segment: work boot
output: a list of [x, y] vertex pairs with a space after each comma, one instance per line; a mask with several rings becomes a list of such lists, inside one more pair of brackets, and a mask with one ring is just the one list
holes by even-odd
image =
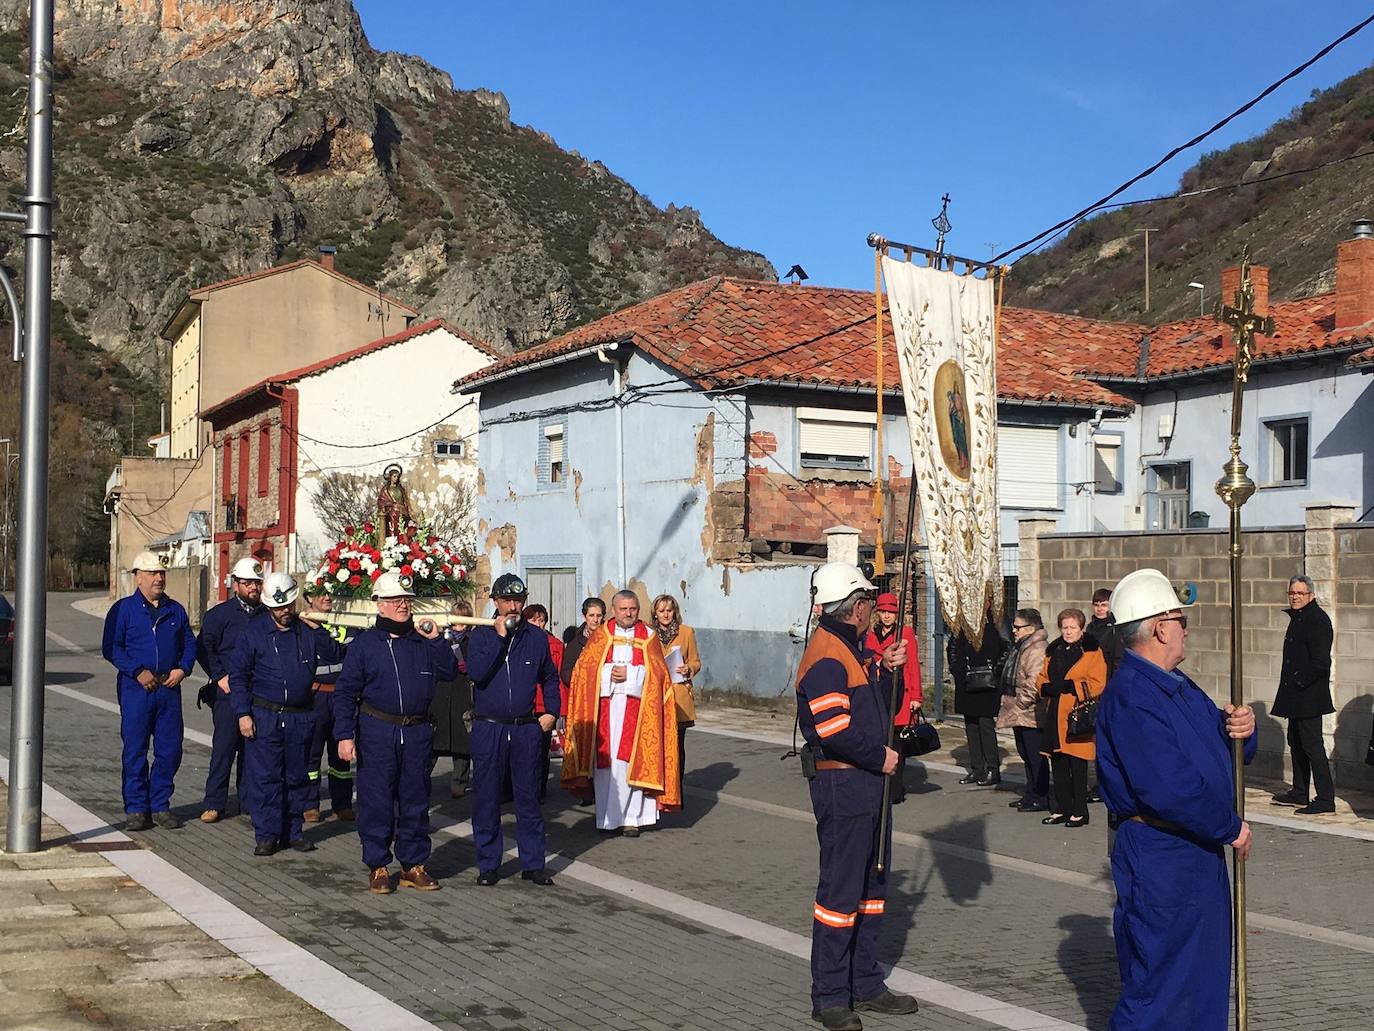
[[369, 879], [369, 891], [374, 894], [384, 895], [392, 893], [393, 889], [387, 867], [372, 868]]
[[982, 787], [997, 786], [1001, 780], [999, 772], [988, 772], [976, 780], [976, 785]]
[[152, 828], [152, 823], [148, 813], [129, 813], [126, 818], [126, 830], [135, 832], [146, 831]]
[[221, 812], [214, 809], [208, 809], [203, 811], [199, 818], [202, 823], [211, 824], [219, 822], [221, 818]]
[[1295, 815], [1309, 815], [1332, 814], [1336, 812], [1334, 802], [1321, 800], [1316, 800], [1309, 804], [1295, 810]]
[[457, 779], [452, 779], [450, 787], [451, 798], [458, 799], [465, 797], [467, 790], [466, 784]]
[[1304, 795], [1300, 794], [1295, 791], [1291, 790], [1285, 793], [1272, 795], [1272, 802], [1281, 805], [1299, 807], [1307, 806], [1310, 800]]
[[356, 816], [355, 811], [351, 808], [335, 810], [334, 814], [339, 821], [352, 822], [356, 820]]
[[812, 1019], [820, 1022], [827, 1031], [862, 1031], [863, 1024], [855, 1012], [846, 1007], [836, 1006], [813, 1011]]
[[531, 870], [523, 870], [521, 874], [522, 879], [526, 880], [541, 886], [552, 886], [554, 882], [553, 878], [549, 871], [545, 868], [540, 868]]
[[275, 839], [264, 839], [256, 842], [253, 854], [257, 857], [266, 857], [274, 855], [280, 850], [281, 846], [279, 841]]
[[184, 825], [182, 820], [169, 810], [164, 810], [152, 814], [152, 822], [159, 827], [166, 829], [180, 829]]
[[894, 993], [889, 989], [885, 988], [882, 993], [872, 999], [856, 1002], [855, 1010], [873, 1012], [892, 1015], [912, 1014], [918, 1012], [918, 1002], [913, 996]]
[[317, 847], [314, 843], [302, 837], [291, 841], [290, 846], [294, 851], [305, 853], [315, 851]]
[[320, 822], [321, 815], [319, 808], [309, 808], [303, 812], [303, 822], [310, 824], [314, 824]]
[[421, 863], [410, 867], [402, 869], [399, 881], [399, 887], [408, 887], [423, 891], [429, 891], [438, 890], [441, 886], [439, 882], [429, 875]]
[[487, 887], [494, 886], [499, 882], [499, 873], [495, 870], [489, 870], [487, 871], [480, 871], [476, 881], [478, 885]]

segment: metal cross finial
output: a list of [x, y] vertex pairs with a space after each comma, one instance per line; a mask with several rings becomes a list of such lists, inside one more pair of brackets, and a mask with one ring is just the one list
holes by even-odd
[[1253, 344], [1255, 335], [1272, 335], [1274, 331], [1274, 321], [1271, 315], [1260, 315], [1254, 309], [1254, 290], [1250, 275], [1250, 261], [1247, 247], [1243, 252], [1239, 286], [1234, 296], [1234, 306], [1227, 305], [1222, 308], [1221, 320], [1231, 326], [1232, 338], [1236, 348], [1235, 371], [1237, 379], [1242, 383], [1246, 381], [1253, 356]]
[[951, 199], [947, 192], [942, 198], [942, 208], [938, 216], [932, 220], [932, 225], [937, 230], [936, 253], [943, 253], [945, 238], [952, 226], [947, 216], [947, 212]]

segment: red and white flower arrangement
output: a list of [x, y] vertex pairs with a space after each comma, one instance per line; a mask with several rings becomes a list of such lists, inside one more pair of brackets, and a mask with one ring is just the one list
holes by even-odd
[[386, 537], [379, 549], [376, 545], [375, 526], [369, 522], [359, 527], [344, 527], [344, 538], [327, 551], [321, 563], [308, 577], [309, 585], [333, 597], [370, 600], [373, 583], [385, 572], [394, 570], [410, 578], [415, 595], [422, 597], [465, 595], [472, 590], [467, 559], [457, 548], [425, 528], [411, 527], [407, 533]]

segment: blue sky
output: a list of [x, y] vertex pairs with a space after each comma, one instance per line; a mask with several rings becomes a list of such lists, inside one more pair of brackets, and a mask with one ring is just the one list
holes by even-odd
[[[523, 0], [478, 4], [456, 0], [355, 0], [374, 46], [417, 54], [452, 74], [456, 87], [500, 90], [510, 99], [513, 121], [546, 131], [565, 147], [600, 160], [657, 203], [696, 206], [708, 227], [726, 242], [762, 251], [781, 272], [799, 261], [817, 285], [872, 286], [872, 253], [863, 243], [868, 233], [930, 246], [941, 194], [951, 193], [949, 251], [981, 259], [1020, 241], [1086, 205], [1233, 109], [1370, 13], [1368, 2], [1248, 0], [946, 4], [911, 2], [840, 3], [799, 0], [778, 4], [700, 0], [680, 4]], [[1211, 150], [1258, 133], [1320, 89], [1361, 69], [1374, 59], [1373, 25], [1203, 145]], [[1201, 151], [1183, 155], [1127, 196], [1167, 193]]]

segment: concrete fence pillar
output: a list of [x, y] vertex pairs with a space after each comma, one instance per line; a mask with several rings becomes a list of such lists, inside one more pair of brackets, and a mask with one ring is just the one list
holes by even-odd
[[[1305, 506], [1304, 571], [1313, 581], [1316, 598], [1331, 618], [1334, 631], [1338, 633], [1341, 625], [1338, 585], [1340, 573], [1340, 561], [1336, 530], [1338, 526], [1355, 521], [1356, 508], [1353, 504], [1331, 502]], [[1323, 729], [1328, 755], [1335, 756], [1335, 732], [1338, 715], [1333, 713], [1323, 717]], [[1339, 650], [1333, 646], [1331, 680], [1333, 699], [1338, 695], [1337, 686], [1340, 682]]]
[[1020, 607], [1041, 607], [1043, 599], [1041, 588], [1040, 536], [1056, 532], [1057, 520], [1037, 517], [1018, 519], [1018, 600]]
[[859, 561], [859, 543], [860, 529], [841, 524], [824, 530], [827, 544], [827, 562], [843, 562], [857, 566]]

